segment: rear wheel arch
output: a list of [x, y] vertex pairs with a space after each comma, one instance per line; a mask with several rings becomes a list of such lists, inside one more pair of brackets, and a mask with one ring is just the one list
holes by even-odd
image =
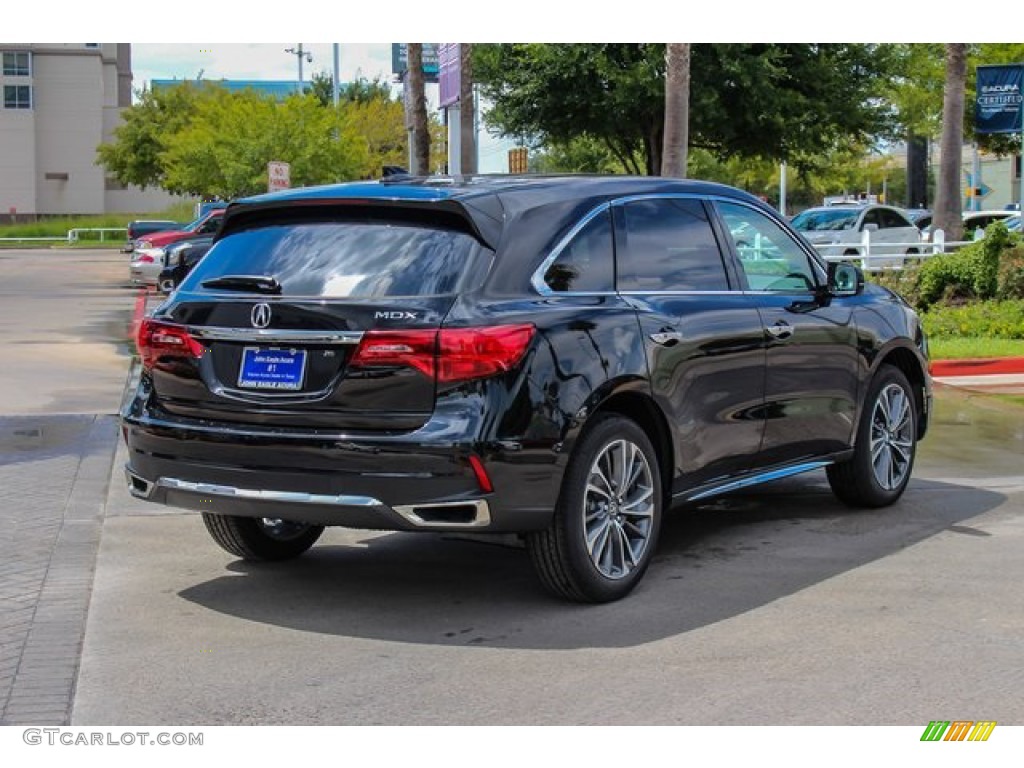
[[661, 481], [666, 500], [670, 498], [675, 464], [675, 451], [667, 418], [652, 398], [639, 392], [624, 392], [613, 395], [602, 402], [593, 412], [591, 418], [602, 413], [614, 413], [633, 420], [647, 435], [657, 455]]

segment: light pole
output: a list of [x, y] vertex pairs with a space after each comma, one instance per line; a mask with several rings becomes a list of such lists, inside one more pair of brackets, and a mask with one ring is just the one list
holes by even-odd
[[299, 43], [297, 48], [293, 48], [285, 49], [285, 52], [296, 56], [298, 60], [298, 77], [301, 91], [303, 80], [303, 57], [308, 62], [312, 62], [313, 57], [311, 53], [304, 50], [301, 43]]

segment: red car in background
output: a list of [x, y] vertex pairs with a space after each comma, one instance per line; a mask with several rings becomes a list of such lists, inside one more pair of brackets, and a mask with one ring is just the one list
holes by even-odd
[[200, 235], [215, 234], [219, 227], [225, 210], [221, 208], [211, 211], [192, 222], [180, 230], [174, 230], [157, 232], [146, 235], [135, 243], [135, 252], [158, 248], [164, 248], [176, 242]]

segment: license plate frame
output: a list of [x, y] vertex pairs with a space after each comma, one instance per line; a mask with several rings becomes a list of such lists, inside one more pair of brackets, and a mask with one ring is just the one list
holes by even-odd
[[288, 349], [277, 347], [265, 347], [249, 346], [242, 349], [237, 386], [242, 389], [292, 392], [301, 390], [304, 385], [307, 366], [307, 350]]

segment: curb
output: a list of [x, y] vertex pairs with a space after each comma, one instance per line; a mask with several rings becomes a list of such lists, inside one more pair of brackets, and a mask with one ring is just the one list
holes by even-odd
[[1024, 357], [1012, 357], [1008, 358], [988, 358], [934, 361], [930, 364], [929, 369], [932, 376], [946, 377], [955, 376], [973, 376], [995, 374], [1024, 374]]

